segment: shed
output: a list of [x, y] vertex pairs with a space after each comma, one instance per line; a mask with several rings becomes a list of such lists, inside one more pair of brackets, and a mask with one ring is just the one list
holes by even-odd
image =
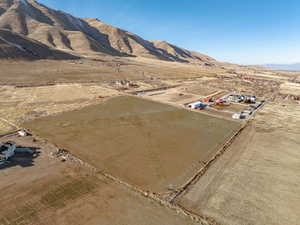
[[203, 102], [198, 101], [196, 102], [190, 103], [188, 106], [189, 108], [196, 109], [201, 107], [202, 103]]

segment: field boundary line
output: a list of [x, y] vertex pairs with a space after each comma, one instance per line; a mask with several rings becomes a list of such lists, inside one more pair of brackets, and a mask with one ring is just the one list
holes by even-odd
[[127, 188], [131, 191], [141, 195], [143, 197], [153, 202], [155, 202], [162, 206], [163, 206], [170, 209], [174, 211], [178, 214], [180, 214], [191, 219], [191, 220], [201, 224], [202, 225], [222, 225], [218, 223], [212, 218], [206, 217], [205, 217], [190, 211], [179, 205], [175, 203], [170, 202], [161, 198], [154, 193], [152, 193], [148, 191], [144, 191], [139, 188], [132, 185], [119, 179], [119, 178], [115, 177], [110, 174], [102, 172], [98, 173], [115, 183], [116, 183], [126, 187]]
[[11, 132], [0, 135], [0, 138], [2, 138], [10, 136], [16, 135], [17, 131], [18, 130], [14, 131], [11, 131]]
[[[190, 211], [181, 206], [180, 205], [170, 201], [166, 200], [165, 200], [158, 195], [158, 194], [143, 190], [140, 188], [130, 184], [110, 174], [100, 170], [69, 152], [70, 157], [71, 155], [72, 161], [73, 163], [77, 163], [90, 169], [93, 174], [97, 177], [97, 174], [104, 177], [113, 182], [121, 186], [126, 188], [130, 191], [138, 194], [143, 197], [164, 207], [170, 209], [174, 211], [179, 215], [179, 214], [188, 218], [197, 223], [199, 223], [199, 225], [221, 225], [220, 223], [216, 222], [213, 218], [200, 215]], [[52, 144], [58, 149], [61, 149], [54, 143], [52, 143], [48, 140], [32, 133], [32, 135], [38, 139], [43, 140]]]
[[1, 121], [7, 124], [8, 124], [13, 127], [19, 130], [20, 128], [15, 124], [3, 118], [0, 118]]
[[234, 141], [249, 124], [251, 122], [247, 121], [247, 123], [241, 127], [238, 131], [233, 134], [230, 138], [216, 153], [206, 164], [206, 165], [199, 170], [187, 183], [180, 188], [179, 187], [179, 191], [174, 195], [170, 201], [173, 203], [179, 196], [188, 191], [190, 187], [199, 181], [200, 179], [206, 172], [215, 161], [222, 156], [231, 145]]

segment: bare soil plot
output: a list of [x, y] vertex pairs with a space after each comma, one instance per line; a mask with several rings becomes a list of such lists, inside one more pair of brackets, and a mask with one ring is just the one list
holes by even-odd
[[218, 110], [223, 111], [229, 111], [235, 113], [240, 113], [242, 111], [247, 109], [248, 107], [247, 105], [235, 104], [231, 104], [228, 106], [224, 106], [212, 105], [211, 107]]
[[[186, 88], [186, 92], [197, 95], [203, 96], [207, 96], [220, 90], [221, 89], [211, 87], [207, 85], [204, 83], [197, 83], [195, 82], [194, 84], [190, 85]], [[218, 80], [214, 79], [213, 79], [209, 81], [211, 82], [218, 83]]]
[[[187, 101], [191, 98], [194, 97], [195, 99], [195, 96], [190, 94], [183, 94], [179, 92], [169, 92], [165, 91], [167, 92], [158, 92], [150, 94], [147, 97], [151, 99], [163, 102], [176, 103], [178, 103], [182, 101]], [[199, 95], [198, 98], [199, 100]]]
[[204, 162], [211, 159], [217, 151], [232, 134], [240, 128], [241, 124], [239, 123], [202, 114], [134, 97], [123, 96], [111, 99], [101, 104], [87, 107], [78, 111], [68, 112], [32, 121], [26, 122], [22, 125], [40, 136], [46, 138], [60, 147], [69, 150], [78, 157], [101, 170], [105, 171], [129, 183], [150, 191], [158, 193], [163, 193], [184, 184], [190, 178], [202, 167]]
[[157, 101], [167, 103], [173, 103], [180, 104], [189, 103], [200, 99], [200, 97], [201, 96], [188, 93], [185, 93], [180, 87], [178, 88], [174, 88], [162, 91], [159, 91], [151, 92], [145, 95], [143, 95], [144, 97]]
[[[214, 116], [221, 118], [232, 120], [234, 119], [232, 119], [232, 115], [231, 111], [229, 114], [227, 111], [221, 111], [213, 109], [209, 107], [210, 108], [207, 108], [203, 110], [197, 109], [197, 111], [201, 111], [199, 112], [207, 114], [209, 115]], [[244, 123], [243, 121], [239, 121], [239, 122]]]
[[300, 167], [299, 135], [300, 131], [300, 108], [293, 105], [286, 105], [283, 107], [277, 104], [268, 104], [262, 111], [257, 114], [256, 119], [250, 127], [245, 130], [219, 160], [209, 168], [206, 174], [194, 185], [189, 187], [188, 191], [177, 199], [177, 203], [196, 213], [200, 213], [205, 216], [212, 217], [221, 224], [228, 225], [252, 224], [259, 225], [284, 225], [299, 224], [300, 218], [299, 210], [300, 206], [300, 179], [299, 175]]
[[227, 94], [229, 93], [225, 91], [217, 91], [217, 92], [209, 94], [208, 96], [210, 96], [214, 98], [215, 99], [221, 98], [222, 97]]
[[139, 195], [105, 178], [98, 175], [97, 177], [93, 176], [66, 176], [59, 179], [53, 179], [50, 183], [45, 180], [38, 181], [27, 191], [20, 196], [13, 198], [9, 198], [9, 205], [5, 204], [1, 204], [0, 221], [0, 225], [16, 225], [20, 224], [27, 225], [70, 225], [99, 225], [97, 224], [110, 225], [128, 224], [137, 225], [155, 225], [159, 224], [180, 225], [193, 225], [197, 224], [188, 218], [176, 214], [176, 212], [166, 208]]
[[118, 95], [118, 91], [93, 84], [89, 85], [81, 84], [66, 84], [62, 85], [58, 85], [38, 87], [17, 88], [13, 86], [0, 86], [0, 135], [4, 134], [16, 129], [11, 124], [17, 125], [25, 119], [48, 115], [60, 112], [73, 110], [85, 106], [101, 102], [105, 98]]
[[185, 78], [207, 76], [215, 76], [215, 73], [220, 72], [225, 70], [215, 67], [202, 67], [197, 65], [169, 62], [165, 62], [158, 60], [150, 60], [143, 58], [131, 58], [127, 57], [123, 58], [106, 56], [98, 56], [92, 59], [72, 60], [40, 60], [31, 62], [18, 60], [16, 61], [1, 60], [0, 65], [0, 84], [4, 85], [13, 84], [38, 84], [78, 82], [84, 83], [93, 82], [99, 82], [115, 80], [122, 80], [126, 79], [133, 80], [151, 80], [151, 78], [162, 78], [167, 79], [172, 78]]
[[180, 225], [195, 225], [195, 223], [189, 218], [177, 214], [176, 211], [166, 208], [153, 201], [142, 196], [106, 178], [99, 174], [95, 174], [93, 170], [80, 164], [75, 161], [68, 161], [64, 163], [55, 158], [50, 157], [49, 153], [57, 150], [53, 145], [39, 140], [34, 142], [32, 137], [19, 138], [14, 136], [14, 137], [1, 138], [0, 141], [6, 141], [11, 140], [17, 142], [18, 145], [35, 147], [39, 148], [40, 155], [31, 161], [33, 163], [12, 163], [0, 168], [0, 189], [1, 193], [0, 202], [0, 225], [100, 225], [118, 225], [122, 224], [139, 225], [155, 225], [159, 224]]
[[280, 93], [284, 94], [299, 95], [300, 95], [300, 85], [299, 83], [295, 83], [288, 82], [284, 83], [280, 86]]
[[2, 135], [12, 132], [16, 130], [16, 128], [5, 122], [0, 120], [0, 135]]

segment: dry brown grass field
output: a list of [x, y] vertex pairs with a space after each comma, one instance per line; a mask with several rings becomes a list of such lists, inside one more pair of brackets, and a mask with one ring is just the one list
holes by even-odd
[[255, 224], [259, 225], [270, 224], [274, 225], [291, 224], [298, 224], [299, 220], [299, 214], [300, 200], [299, 195], [300, 191], [299, 166], [300, 157], [299, 146], [299, 125], [300, 111], [299, 106], [270, 104], [265, 107], [251, 124], [240, 136], [233, 144], [227, 152], [222, 156], [221, 160], [217, 161], [197, 183], [189, 188], [182, 196], [177, 199], [178, 203], [192, 211], [208, 216], [213, 217], [221, 224], [235, 225], [246, 224]]
[[[208, 67], [138, 58], [123, 59], [93, 55], [89, 58], [73, 61], [0, 61], [0, 135], [23, 128], [23, 123], [40, 136], [27, 137], [5, 136], [0, 141], [12, 140], [23, 146], [33, 146], [39, 148], [39, 155], [33, 159], [20, 159], [0, 168], [0, 190], [7, 192], [0, 199], [0, 225], [21, 224], [32, 225], [51, 224], [55, 225], [68, 224], [86, 225], [101, 224], [118, 225], [123, 224], [188, 224], [215, 224], [219, 225], [234, 224], [258, 224], [285, 225], [296, 224], [300, 219], [298, 215], [300, 186], [297, 174], [299, 170], [298, 142], [299, 106], [291, 97], [296, 94], [298, 74], [234, 66], [226, 67]], [[240, 126], [238, 122], [232, 122], [230, 114], [214, 111], [190, 112], [182, 108], [184, 104], [217, 93], [226, 94], [234, 91], [254, 95], [269, 102], [249, 123], [239, 136], [232, 140], [224, 153], [219, 155], [218, 149], [226, 142], [234, 130]], [[71, 161], [63, 162], [49, 153], [57, 151], [58, 147], [65, 148], [75, 155]], [[171, 86], [175, 87], [146, 93], [143, 97], [128, 97], [129, 92]], [[243, 106], [233, 105], [223, 110], [239, 111]], [[128, 80], [137, 85], [131, 86], [119, 84], [121, 80]], [[177, 193], [182, 193], [171, 203], [169, 197]], [[194, 175], [196, 180], [181, 189]], [[103, 172], [117, 179], [105, 177]]]
[[101, 104], [62, 114], [33, 121], [25, 122], [22, 126], [39, 136], [43, 137], [60, 147], [68, 150], [75, 155], [99, 169], [145, 190], [157, 193], [164, 193], [172, 189], [176, 190], [191, 178], [208, 161], [212, 158], [221, 147], [241, 126], [239, 122], [216, 118], [203, 114], [190, 112], [186, 110], [134, 97], [116, 97]]
[[182, 215], [178, 215], [174, 210], [164, 207], [156, 202], [148, 199], [140, 194], [124, 186], [117, 183], [77, 161], [62, 162], [56, 158], [52, 157], [50, 153], [55, 152], [56, 147], [50, 143], [30, 137], [23, 138], [12, 136], [8, 138], [1, 138], [0, 141], [15, 140], [18, 145], [27, 146], [35, 146], [39, 148], [39, 155], [30, 162], [23, 158], [18, 157], [18, 163], [5, 166], [0, 165], [0, 187], [1, 193], [7, 193], [1, 197], [0, 208], [0, 225], [66, 225], [70, 224], [79, 225], [89, 224], [94, 225], [100, 224], [115, 225], [123, 224], [144, 225], [168, 224], [181, 225], [194, 225], [199, 224], [187, 217]]
[[[123, 29], [106, 24], [96, 18], [78, 18], [62, 11], [49, 8], [35, 0], [0, 0], [0, 194], [0, 225], [300, 225], [300, 141], [300, 72], [273, 70], [257, 66], [237, 65], [218, 61], [204, 54], [188, 50], [163, 41], [150, 41]], [[224, 105], [216, 99], [233, 93], [257, 97], [258, 104], [228, 102]], [[7, 146], [1, 143], [15, 143], [18, 151], [7, 160]], [[194, 109], [187, 107], [191, 102], [210, 100], [203, 109]], [[199, 48], [209, 49], [201, 39], [206, 35], [199, 37]], [[194, 38], [183, 32], [187, 42]], [[284, 56], [277, 54], [274, 60]], [[184, 23], [181, 13], [180, 25]], [[35, 151], [28, 154], [28, 148]], [[255, 57], [248, 55], [245, 60]], [[220, 32], [224, 29], [211, 29]], [[248, 113], [249, 117], [241, 117]], [[277, 7], [271, 7], [270, 12]]]

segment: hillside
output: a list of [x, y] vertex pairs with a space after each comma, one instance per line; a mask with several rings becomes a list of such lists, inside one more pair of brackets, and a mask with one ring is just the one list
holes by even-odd
[[171, 44], [164, 41], [151, 41], [155, 47], [159, 49], [164, 55], [167, 55], [171, 57], [174, 61], [191, 62], [197, 63], [201, 62], [205, 64], [206, 65], [212, 65], [217, 62], [216, 61], [216, 60], [210, 57], [203, 54], [197, 52], [193, 52], [176, 46]]
[[107, 35], [109, 41], [111, 46], [115, 49], [122, 53], [138, 56], [146, 57], [151, 58], [155, 58], [169, 61], [184, 62], [204, 63], [211, 64], [216, 62], [214, 59], [199, 53], [189, 51], [178, 47], [163, 41], [148, 41], [132, 33], [104, 23], [94, 18], [86, 18], [85, 21], [90, 25], [95, 28], [100, 32]]
[[166, 42], [148, 41], [137, 35], [132, 33], [104, 23], [96, 19], [91, 18], [85, 19], [77, 18], [67, 13], [49, 8], [41, 4], [34, 0], [0, 0], [0, 28], [7, 29], [34, 39], [51, 47], [67, 51], [73, 51], [77, 54], [98, 53], [114, 56], [128, 56], [143, 57], [169, 61], [192, 63], [203, 65], [213, 65], [217, 62], [209, 57], [199, 53], [189, 51], [170, 44]]
[[83, 21], [63, 12], [51, 9], [33, 0], [0, 0], [1, 4], [0, 4], [2, 13], [0, 17], [0, 28], [5, 28], [37, 40], [42, 42], [46, 45], [60, 49], [82, 51], [94, 51], [114, 55], [119, 55], [119, 53], [110, 47], [104, 35], [98, 32]]
[[74, 59], [78, 58], [74, 56], [61, 51], [49, 48], [48, 46], [31, 39], [24, 37], [20, 35], [7, 30], [0, 30], [0, 59], [10, 59], [14, 58], [23, 59]]

